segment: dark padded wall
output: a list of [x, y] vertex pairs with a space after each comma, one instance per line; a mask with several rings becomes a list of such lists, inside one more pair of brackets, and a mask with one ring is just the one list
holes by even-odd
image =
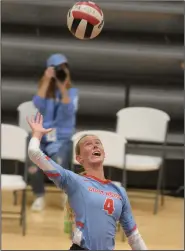
[[[80, 91], [80, 103], [77, 124], [78, 129], [87, 128], [97, 128], [114, 130], [116, 123], [116, 112], [126, 105], [135, 106], [147, 106], [161, 109], [167, 112], [171, 116], [170, 131], [168, 138], [168, 145], [178, 151], [177, 158], [183, 159], [183, 132], [184, 112], [183, 71], [180, 66], [183, 60], [184, 38], [184, 10], [183, 3], [178, 1], [174, 2], [162, 1], [143, 2], [139, 1], [105, 0], [97, 1], [104, 11], [105, 19], [105, 26], [100, 36], [91, 41], [79, 41], [72, 36], [66, 26], [66, 13], [75, 1], [69, 0], [34, 0], [30, 1], [20, 0], [4, 0], [2, 6], [2, 122], [18, 123], [16, 109], [19, 104], [32, 98], [37, 88], [37, 83], [44, 70], [46, 58], [53, 52], [64, 52], [69, 59], [74, 82]], [[126, 98], [129, 91], [129, 99]]]

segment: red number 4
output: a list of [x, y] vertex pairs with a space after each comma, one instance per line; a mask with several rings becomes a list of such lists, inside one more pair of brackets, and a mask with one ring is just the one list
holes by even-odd
[[115, 209], [114, 207], [114, 203], [113, 199], [107, 198], [106, 199], [104, 205], [104, 210], [107, 211], [108, 214], [111, 215], [112, 215]]

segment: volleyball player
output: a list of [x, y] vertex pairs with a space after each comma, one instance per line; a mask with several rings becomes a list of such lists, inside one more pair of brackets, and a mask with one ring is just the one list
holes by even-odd
[[84, 168], [87, 176], [81, 176], [63, 168], [45, 155], [40, 149], [40, 142], [43, 136], [44, 135], [52, 130], [43, 128], [43, 119], [39, 112], [35, 118], [28, 119], [28, 122], [32, 130], [32, 137], [30, 141], [28, 151], [30, 159], [43, 170], [43, 171], [59, 188], [64, 189], [68, 196], [70, 205], [75, 213], [76, 229], [73, 236], [73, 244], [69, 250], [113, 250], [115, 245], [116, 226], [116, 222], [120, 221], [125, 233], [128, 238], [128, 242], [132, 250], [148, 250], [136, 226], [132, 213], [130, 204], [125, 190], [113, 184], [110, 180], [106, 180], [104, 176], [103, 165], [105, 154], [103, 146], [100, 140], [94, 135], [86, 135], [80, 139], [76, 146], [76, 159]]

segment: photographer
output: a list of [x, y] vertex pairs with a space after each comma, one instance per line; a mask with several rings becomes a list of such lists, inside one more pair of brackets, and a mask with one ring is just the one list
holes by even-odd
[[[68, 170], [70, 166], [72, 147], [71, 137], [75, 131], [78, 98], [78, 90], [72, 86], [70, 73], [68, 63], [66, 57], [61, 54], [53, 54], [47, 61], [47, 67], [39, 84], [37, 94], [33, 98], [33, 102], [36, 107], [43, 116], [44, 118], [44, 128], [53, 128], [52, 132], [46, 135], [41, 142], [41, 148], [47, 155]], [[30, 163], [29, 167], [30, 179], [31, 185], [36, 198], [32, 206], [32, 210], [36, 211], [40, 211], [45, 207], [44, 196], [45, 192], [44, 185], [44, 177], [39, 168]], [[65, 194], [63, 194], [62, 204], [63, 208], [66, 201]]]

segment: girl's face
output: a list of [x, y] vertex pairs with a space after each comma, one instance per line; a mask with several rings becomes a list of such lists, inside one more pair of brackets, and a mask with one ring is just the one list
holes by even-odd
[[82, 140], [80, 143], [80, 153], [76, 158], [79, 163], [84, 166], [99, 165], [103, 163], [105, 156], [105, 154], [103, 146], [99, 138], [93, 135], [91, 136], [89, 135], [82, 139]]

